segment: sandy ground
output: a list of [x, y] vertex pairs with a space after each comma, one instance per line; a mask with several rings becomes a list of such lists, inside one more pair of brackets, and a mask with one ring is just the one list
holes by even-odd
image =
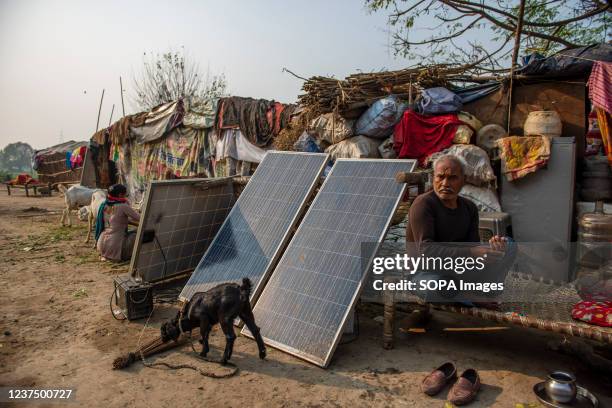
[[[233, 361], [241, 368], [238, 375], [228, 379], [209, 379], [189, 370], [169, 370], [146, 368], [139, 363], [124, 371], [112, 371], [111, 362], [121, 353], [135, 348], [145, 323], [113, 320], [108, 307], [113, 277], [127, 271], [127, 267], [100, 262], [91, 246], [83, 243], [86, 232], [84, 224], [76, 222], [72, 228], [59, 228], [59, 211], [63, 205], [61, 197], [44, 198], [8, 197], [0, 191], [0, 386], [75, 388], [79, 406], [131, 407], [135, 406], [184, 407], [252, 406], [265, 407], [389, 406], [444, 407], [447, 389], [433, 399], [419, 392], [420, 381], [430, 370], [445, 361], [455, 361], [459, 370], [473, 367], [479, 371], [484, 385], [472, 407], [514, 407], [516, 403], [537, 402], [531, 388], [552, 370], [561, 369], [573, 371], [581, 383], [598, 395], [603, 406], [612, 406], [612, 381], [592, 372], [576, 358], [559, 354], [549, 349], [547, 343], [561, 338], [553, 334], [512, 327], [484, 330], [490, 323], [437, 312], [425, 333], [401, 335], [392, 351], [382, 349], [382, 325], [373, 319], [383, 313], [379, 307], [368, 307], [360, 312], [360, 337], [355, 341], [339, 347], [329, 368], [324, 370], [279, 351], [269, 348], [266, 361], [258, 360], [255, 342], [242, 336], [236, 340]], [[190, 363], [209, 371], [223, 373], [225, 368], [195, 359], [188, 345], [151, 359], [173, 363]], [[149, 340], [157, 335], [160, 323], [175, 312], [171, 306], [159, 307], [142, 337]], [[212, 357], [219, 357], [224, 343], [222, 333], [216, 329], [211, 336]], [[447, 328], [476, 328], [480, 330], [451, 331]]]

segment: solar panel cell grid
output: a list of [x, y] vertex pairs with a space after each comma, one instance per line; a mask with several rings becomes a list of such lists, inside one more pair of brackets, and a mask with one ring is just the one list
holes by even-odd
[[415, 161], [395, 160], [338, 160], [314, 200], [254, 308], [256, 320], [267, 343], [319, 365], [326, 366], [329, 362], [349, 313], [353, 306], [367, 268], [376, 248], [372, 245], [362, 247], [362, 243], [377, 243], [382, 239], [405, 187], [395, 181], [395, 174], [399, 171], [412, 171]]
[[[144, 281], [153, 282], [192, 271], [200, 260], [234, 203], [233, 185], [230, 179], [220, 183], [209, 179], [191, 179], [187, 180], [153, 181], [150, 185], [145, 198], [143, 215], [140, 224], [130, 267], [130, 272], [142, 277]], [[145, 230], [154, 230], [156, 239], [150, 242], [142, 242]]]
[[249, 276], [255, 288], [252, 295], [252, 300], [256, 298], [260, 291], [259, 282], [267, 278], [267, 274], [289, 234], [289, 230], [296, 222], [305, 202], [312, 193], [319, 177], [327, 161], [327, 155], [323, 154], [291, 153], [285, 152], [268, 152], [237, 201], [210, 247], [181, 293], [180, 298], [185, 301], [191, 299], [194, 293], [205, 291], [220, 283], [231, 281], [238, 281]]

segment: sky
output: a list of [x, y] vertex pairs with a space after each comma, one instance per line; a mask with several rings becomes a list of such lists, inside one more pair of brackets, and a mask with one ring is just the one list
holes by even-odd
[[368, 71], [403, 68], [413, 63], [392, 53], [385, 12], [369, 13], [362, 0], [314, 1], [263, 0], [259, 1], [108, 1], [0, 0], [0, 121], [2, 125], [0, 148], [11, 142], [24, 141], [38, 149], [69, 140], [88, 140], [95, 131], [101, 92], [105, 91], [99, 127], [108, 125], [114, 103], [113, 122], [121, 116], [119, 76], [123, 78], [125, 109], [127, 115], [136, 112], [132, 103], [133, 79], [143, 65], [143, 53], [182, 50], [204, 70], [225, 74], [232, 95], [271, 99], [283, 102], [296, 102], [303, 81], [281, 71], [286, 67], [301, 76], [326, 75], [341, 78], [359, 70]]

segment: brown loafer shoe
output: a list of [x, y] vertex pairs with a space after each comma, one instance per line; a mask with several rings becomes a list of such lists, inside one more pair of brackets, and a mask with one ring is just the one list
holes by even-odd
[[424, 393], [430, 396], [434, 396], [442, 390], [447, 383], [456, 378], [457, 374], [457, 370], [453, 363], [447, 362], [442, 365], [433, 371], [425, 377], [422, 383], [421, 388]]
[[478, 373], [473, 369], [466, 369], [461, 375], [455, 384], [451, 388], [448, 395], [448, 400], [453, 404], [458, 406], [460, 405], [464, 405], [472, 401], [475, 397], [481, 385]]

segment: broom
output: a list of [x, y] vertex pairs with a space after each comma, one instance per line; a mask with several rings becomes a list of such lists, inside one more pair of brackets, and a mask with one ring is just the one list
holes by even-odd
[[[147, 363], [145, 358], [161, 352], [169, 350], [183, 344], [186, 336], [182, 334], [178, 339], [166, 342], [164, 342], [160, 336], [146, 343], [134, 351], [118, 357], [113, 362], [113, 369], [125, 369], [131, 365], [140, 357], [143, 363], [146, 367], [153, 368], [163, 366], [173, 370], [178, 369], [190, 369], [199, 372], [201, 375], [212, 378], [225, 378], [230, 377], [238, 373], [239, 369], [233, 363], [227, 362], [224, 365], [232, 367], [231, 371], [223, 374], [218, 374], [210, 372], [204, 371], [198, 368], [188, 364], [173, 365], [165, 362]], [[198, 357], [208, 362], [220, 363], [220, 362], [203, 358], [198, 355]], [[194, 353], [193, 343], [191, 342]]]

